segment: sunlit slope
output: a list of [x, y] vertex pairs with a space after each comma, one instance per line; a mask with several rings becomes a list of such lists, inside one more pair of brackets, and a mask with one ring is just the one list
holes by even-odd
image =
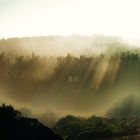
[[132, 95], [139, 97], [140, 85], [139, 87], [140, 79], [140, 57], [138, 53], [124, 52], [117, 53], [113, 53], [112, 55], [108, 55], [108, 53], [101, 54], [97, 56], [93, 55], [92, 57], [84, 56], [76, 57], [69, 55], [65, 57], [40, 57], [34, 54], [31, 56], [16, 56], [9, 59], [9, 56], [4, 53], [0, 53], [0, 76], [1, 98], [9, 100], [21, 105], [29, 106], [37, 110], [43, 111], [49, 108], [62, 113], [70, 113], [86, 115], [89, 114], [103, 114], [110, 108], [119, 100], [123, 99], [124, 97]]

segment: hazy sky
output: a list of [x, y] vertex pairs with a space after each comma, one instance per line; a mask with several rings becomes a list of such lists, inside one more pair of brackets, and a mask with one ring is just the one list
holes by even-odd
[[140, 0], [0, 0], [0, 37], [28, 36], [49, 35], [63, 35], [80, 34], [84, 35], [101, 34], [117, 36], [121, 36], [127, 38], [140, 38]]

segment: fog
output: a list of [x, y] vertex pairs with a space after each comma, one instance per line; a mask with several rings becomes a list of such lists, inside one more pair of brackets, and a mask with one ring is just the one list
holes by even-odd
[[100, 35], [88, 36], [73, 35], [69, 36], [57, 36], [37, 37], [30, 37], [18, 38], [14, 38], [4, 39], [0, 40], [0, 47], [1, 51], [5, 51], [10, 53], [13, 54], [20, 55], [18, 54], [29, 55], [33, 52], [41, 56], [66, 56], [68, 53], [75, 56], [86, 55], [90, 56], [99, 54], [103, 52], [111, 52], [131, 50], [132, 51], [136, 51], [137, 46], [132, 45], [134, 44], [129, 44], [127, 40], [124, 39], [119, 37], [115, 37]]
[[96, 36], [50, 36], [48, 37], [13, 38], [0, 40], [0, 51], [1, 49], [0, 58], [0, 92], [1, 102], [9, 103], [19, 108], [26, 108], [35, 114], [44, 113], [48, 110], [51, 110], [59, 115], [71, 114], [84, 116], [91, 115], [106, 115], [107, 112], [117, 106], [119, 102], [130, 96], [137, 97], [136, 100], [139, 100], [139, 93], [140, 89], [139, 85], [140, 79], [140, 48], [129, 43], [123, 39], [118, 37]]

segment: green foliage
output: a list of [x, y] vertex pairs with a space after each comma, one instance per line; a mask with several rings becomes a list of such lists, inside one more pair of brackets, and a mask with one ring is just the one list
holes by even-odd
[[73, 136], [72, 137], [76, 135], [80, 132], [80, 130], [84, 128], [84, 125], [80, 119], [81, 118], [74, 117], [76, 116], [69, 115], [61, 119], [57, 122], [56, 123], [53, 129], [54, 129], [55, 133], [56, 132], [61, 136], [65, 138], [68, 138], [69, 136]]
[[84, 137], [88, 138], [89, 135], [92, 135], [92, 139], [94, 137], [110, 137], [114, 135], [119, 133], [121, 130], [122, 129], [120, 124], [119, 124], [117, 120], [109, 119], [101, 117], [93, 116], [92, 116], [89, 118], [83, 118], [72, 116], [67, 116], [59, 120], [58, 121], [55, 125], [54, 127], [54, 131], [61, 135], [64, 138], [68, 140], [76, 139], [80, 138], [81, 139], [80, 137]]
[[69, 140], [87, 140], [85, 139], [92, 140], [93, 138], [100, 139], [108, 138], [119, 137], [129, 135], [131, 135], [139, 133], [140, 123], [140, 119], [138, 118], [126, 118], [116, 119], [100, 117], [96, 116], [92, 116], [88, 118], [87, 118], [76, 117], [74, 116], [69, 115], [65, 117], [60, 119], [55, 125], [53, 129], [54, 129], [54, 131], [61, 135], [64, 139]]

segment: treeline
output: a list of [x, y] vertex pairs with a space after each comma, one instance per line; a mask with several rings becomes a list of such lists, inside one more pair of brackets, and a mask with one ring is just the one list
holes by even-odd
[[138, 117], [123, 117], [119, 118], [101, 117], [97, 116], [85, 117], [77, 117], [72, 115], [68, 115], [60, 119], [56, 122], [51, 130], [46, 126], [42, 124], [36, 119], [27, 117], [23, 117], [20, 111], [14, 109], [11, 105], [8, 106], [4, 104], [0, 107], [0, 139], [4, 140], [8, 140], [12, 139], [17, 140], [29, 140], [33, 139], [36, 140], [41, 139], [41, 140], [45, 139], [52, 140], [63, 140], [59, 137], [61, 136], [64, 140], [88, 140], [111, 140], [115, 139], [117, 140], [121, 140], [128, 137], [132, 138], [138, 136], [140, 133], [140, 118]]
[[90, 57], [83, 55], [79, 57], [74, 57], [69, 54], [65, 57], [57, 56], [59, 57], [41, 57], [32, 53], [32, 56], [19, 56], [11, 57], [5, 54], [5, 52], [1, 52], [3, 53], [0, 53], [0, 68], [1, 66], [0, 75], [2, 77], [12, 79], [29, 79], [36, 80], [34, 79], [43, 80], [48, 80], [48, 76], [49, 77], [51, 77], [49, 80], [53, 80], [53, 78], [57, 78], [57, 80], [67, 82], [82, 82], [87, 81], [91, 82], [98, 72], [96, 72], [101, 70], [101, 73], [104, 72], [104, 77], [103, 81], [108, 79], [109, 80], [110, 80], [109, 75], [113, 74], [115, 70], [117, 75], [121, 73], [121, 71], [130, 71], [136, 70], [133, 72], [139, 72], [140, 56], [139, 54], [127, 52], [122, 53], [118, 53], [111, 55], [102, 54], [98, 56], [94, 56]]
[[[41, 101], [42, 106], [52, 107], [52, 103], [55, 109], [62, 109], [64, 112], [66, 108], [71, 110], [86, 111], [88, 107], [89, 111], [99, 108], [98, 110], [106, 109], [111, 103], [119, 97], [124, 96], [130, 94], [138, 94], [140, 89], [139, 85], [140, 79], [140, 55], [138, 54], [129, 52], [115, 53], [111, 55], [103, 54], [96, 56], [91, 57], [82, 55], [79, 57], [74, 57], [69, 54], [64, 57], [59, 56], [57, 57], [41, 57], [34, 54], [33, 52], [31, 56], [8, 56], [4, 51], [0, 55], [0, 88], [3, 89], [4, 96], [8, 95], [8, 98], [16, 99], [21, 103], [25, 103], [30, 104], [35, 101], [36, 102], [33, 98], [35, 97], [39, 97], [37, 102]], [[67, 99], [71, 100], [73, 102], [66, 102]], [[98, 104], [100, 102], [103, 104]], [[104, 106], [104, 108], [101, 107]]]
[[89, 118], [81, 117], [77, 117], [70, 115], [67, 116], [58, 120], [53, 129], [56, 132], [63, 138], [66, 140], [94, 140], [112, 140], [116, 139], [117, 140], [122, 140], [124, 136], [125, 138], [123, 139], [127, 139], [126, 136], [134, 135], [131, 137], [131, 140], [135, 134], [137, 136], [140, 132], [140, 118], [135, 117], [121, 118], [117, 119], [113, 118], [107, 118], [95, 116], [87, 117]]
[[8, 57], [3, 51], [0, 55], [0, 78], [1, 76], [0, 82], [21, 81], [26, 80], [35, 83], [35, 82], [39, 82], [42, 86], [44, 83], [47, 87], [47, 85], [63, 86], [63, 84], [68, 84], [71, 86], [80, 85], [81, 88], [100, 90], [100, 87], [104, 87], [109, 86], [116, 82], [117, 83], [125, 83], [127, 79], [128, 86], [130, 84], [132, 80], [135, 80], [136, 84], [136, 86], [139, 81], [140, 73], [140, 56], [137, 54], [126, 52], [128, 53], [115, 54], [111, 56], [109, 55], [102, 54], [98, 56], [89, 57], [83, 55], [79, 57], [75, 57], [68, 54], [66, 57], [41, 57], [34, 55], [33, 53], [31, 57], [27, 56], [28, 57], [22, 56], [17, 56], [13, 58]]

